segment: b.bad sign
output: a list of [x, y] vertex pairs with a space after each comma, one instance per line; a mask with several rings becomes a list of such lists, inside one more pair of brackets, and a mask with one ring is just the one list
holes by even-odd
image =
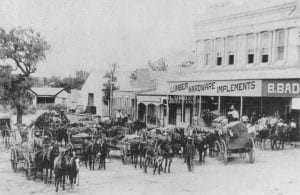
[[300, 95], [300, 80], [293, 79], [289, 79], [287, 80], [264, 80], [263, 85], [263, 96], [276, 97], [295, 97]]

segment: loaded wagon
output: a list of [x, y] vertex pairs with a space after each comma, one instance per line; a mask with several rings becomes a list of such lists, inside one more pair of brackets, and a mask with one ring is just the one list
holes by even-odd
[[11, 149], [11, 154], [10, 158], [12, 167], [12, 169], [16, 172], [19, 165], [22, 164], [26, 175], [27, 179], [30, 179], [31, 176], [34, 171], [36, 171], [35, 160], [35, 156], [38, 152], [42, 150], [46, 150], [50, 145], [49, 141], [53, 138], [51, 132], [47, 131], [38, 130], [34, 130], [27, 132], [27, 130], [18, 130], [20, 131], [16, 131], [16, 140], [15, 144]]
[[254, 163], [255, 159], [254, 154], [254, 141], [253, 136], [249, 135], [248, 130], [245, 124], [241, 122], [238, 121], [227, 124], [220, 138], [216, 143], [216, 147], [217, 149], [216, 151], [222, 159], [225, 165], [227, 164], [228, 160], [228, 158], [232, 157], [233, 154], [239, 154], [240, 157], [245, 158], [246, 154], [248, 154], [250, 163]]

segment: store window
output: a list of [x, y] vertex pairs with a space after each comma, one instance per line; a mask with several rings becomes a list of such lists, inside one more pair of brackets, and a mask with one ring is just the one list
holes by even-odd
[[224, 53], [224, 39], [222, 38], [218, 38], [216, 41], [216, 62], [218, 66], [222, 65], [222, 61]]
[[234, 63], [234, 55], [229, 55], [228, 62], [229, 65], [233, 65]]
[[255, 35], [253, 34], [248, 34], [247, 37], [247, 46], [248, 62], [247, 60], [248, 64], [253, 64], [254, 62], [254, 56], [256, 44]]
[[210, 61], [212, 50], [212, 41], [210, 40], [205, 40], [204, 43], [204, 65], [209, 65], [211, 62]]
[[217, 64], [218, 66], [222, 65], [222, 57], [217, 57]]
[[285, 38], [285, 34], [284, 30], [280, 30], [276, 32], [276, 60], [283, 60], [284, 58], [285, 46], [284, 42]]
[[254, 54], [248, 54], [248, 64], [253, 64], [254, 62]]
[[270, 37], [270, 32], [264, 32], [262, 33], [261, 34], [261, 62], [264, 63], [270, 62], [269, 61], [269, 55], [270, 47], [269, 49]]
[[235, 41], [234, 37], [228, 37], [227, 43], [229, 44], [227, 45], [228, 51], [228, 63], [229, 65], [233, 65], [234, 64], [234, 60], [235, 56], [234, 57], [235, 51]]

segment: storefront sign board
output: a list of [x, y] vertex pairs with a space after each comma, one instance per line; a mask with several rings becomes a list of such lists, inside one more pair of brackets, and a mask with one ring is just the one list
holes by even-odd
[[285, 80], [264, 80], [263, 83], [262, 91], [263, 93], [262, 95], [266, 97], [299, 97], [300, 95], [300, 80], [296, 79], [287, 79]]
[[260, 80], [237, 80], [235, 81], [207, 81], [191, 82], [175, 83], [171, 83], [171, 87], [170, 88], [171, 93], [186, 95], [193, 95], [216, 96], [261, 96], [262, 94], [262, 81]]
[[193, 96], [182, 96], [174, 95], [170, 95], [169, 98], [169, 104], [181, 104], [182, 102], [182, 98], [184, 99], [184, 103], [187, 104], [193, 104]]

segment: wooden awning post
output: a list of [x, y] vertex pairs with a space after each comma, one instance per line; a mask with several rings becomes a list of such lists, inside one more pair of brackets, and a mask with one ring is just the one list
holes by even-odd
[[218, 96], [218, 113], [221, 114], [220, 112], [221, 110], [221, 96]]
[[184, 115], [184, 96], [182, 96], [182, 103], [181, 116], [181, 121], [183, 124], [184, 121], [184, 117], [183, 119]]
[[243, 115], [243, 96], [241, 96], [240, 105], [240, 120]]
[[198, 117], [201, 117], [202, 111], [202, 96], [199, 96], [199, 104]]

